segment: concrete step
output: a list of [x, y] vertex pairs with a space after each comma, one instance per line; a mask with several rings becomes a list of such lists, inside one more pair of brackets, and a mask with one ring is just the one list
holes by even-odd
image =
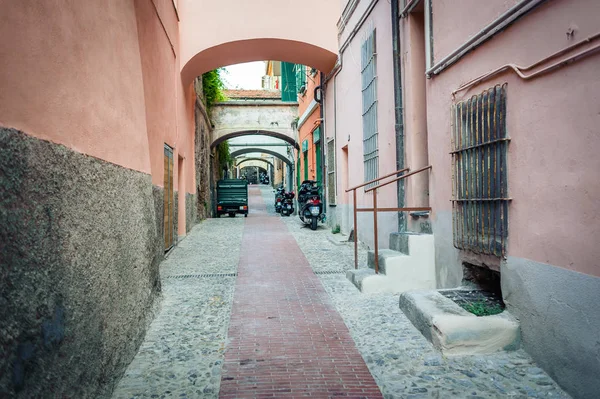
[[407, 242], [407, 251], [410, 255], [389, 249], [378, 250], [379, 268], [379, 274], [374, 273], [375, 258], [374, 251], [368, 251], [368, 271], [361, 271], [355, 276], [351, 271], [347, 277], [364, 293], [386, 292], [397, 293], [417, 289], [432, 289], [436, 288], [434, 253], [434, 246], [433, 235], [405, 234]]
[[518, 320], [511, 315], [506, 310], [498, 315], [478, 317], [462, 308], [452, 300], [445, 297], [435, 290], [418, 290], [400, 294], [399, 305], [401, 309], [417, 329], [437, 348], [445, 355], [463, 355], [486, 354], [506, 350], [517, 350], [520, 343], [520, 329]]
[[[379, 273], [386, 274], [387, 266], [395, 264], [402, 260], [394, 258], [405, 258], [409, 255], [393, 250], [389, 249], [381, 249], [378, 251], [379, 265]], [[375, 270], [375, 254], [374, 250], [369, 250], [367, 256], [367, 266], [371, 269]]]

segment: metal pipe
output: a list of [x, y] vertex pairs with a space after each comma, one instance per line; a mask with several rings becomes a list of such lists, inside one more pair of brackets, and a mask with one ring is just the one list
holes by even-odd
[[[325, 162], [326, 137], [325, 130], [324, 108], [325, 102], [325, 91], [323, 86], [324, 72], [319, 72], [320, 81], [318, 87], [321, 95], [319, 103], [320, 115], [320, 136], [318, 145], [322, 146], [321, 147], [320, 155], [321, 159], [320, 166], [321, 164], [322, 192], [325, 194], [323, 200], [328, 204], [327, 198], [329, 195], [328, 191], [329, 187], [326, 183], [328, 179]], [[323, 212], [326, 216], [327, 212], [327, 206], [323, 206]], [[314, 93], [316, 95], [316, 87]]]
[[491, 78], [507, 70], [513, 70], [518, 76], [524, 80], [528, 80], [574, 61], [579, 58], [589, 55], [600, 48], [600, 45], [594, 46], [577, 53], [565, 59], [550, 65], [529, 75], [525, 75], [525, 72], [530, 70], [546, 62], [580, 46], [595, 40], [600, 37], [600, 32], [579, 42], [554, 53], [549, 56], [526, 67], [521, 67], [514, 64], [506, 64], [496, 69], [470, 81], [462, 85], [452, 93], [453, 97], [457, 93]]
[[363, 187], [366, 185], [374, 183], [391, 176], [408, 171], [411, 169], [409, 168], [403, 168], [405, 169], [398, 170], [389, 174], [369, 181], [361, 184], [357, 186], [344, 190], [347, 192]]
[[378, 1], [379, 0], [371, 0], [370, 4], [367, 7], [365, 11], [353, 29], [350, 33], [348, 37], [340, 47], [339, 50], [339, 54], [342, 54], [348, 46], [354, 37], [368, 18], [373, 9]]
[[[403, 103], [403, 96], [400, 39], [398, 0], [391, 0], [393, 54], [393, 72], [394, 94], [395, 137], [396, 151], [396, 169], [403, 169], [405, 162], [404, 122]], [[405, 206], [405, 188], [404, 181], [400, 181], [397, 186], [397, 206], [400, 208]], [[404, 213], [398, 214], [398, 231], [402, 232], [406, 230], [406, 219]], [[416, 3], [416, 1], [412, 0], [407, 7], [412, 3]]]
[[455, 63], [466, 54], [473, 50], [510, 24], [520, 17], [524, 15], [530, 10], [546, 1], [547, 0], [523, 0], [508, 10], [477, 33], [459, 47], [430, 68], [426, 72], [427, 79], [433, 75], [437, 75], [450, 66]]
[[[408, 3], [402, 10], [399, 14], [399, 18], [405, 18], [418, 4], [421, 0], [410, 0]], [[393, 4], [392, 7], [394, 7]]]
[[377, 186], [373, 191], [373, 201], [374, 233], [374, 246], [375, 268], [375, 272], [377, 275], [379, 270], [378, 247], [378, 236], [377, 213]]
[[432, 168], [432, 166], [430, 165], [417, 170], [416, 170], [405, 175], [400, 176], [392, 180], [378, 186], [367, 189], [365, 189], [365, 193], [367, 193], [383, 187], [390, 184], [403, 179], [410, 176], [417, 174], [421, 172]]
[[[382, 208], [378, 207], [377, 210], [379, 212], [415, 212], [420, 211], [418, 212], [426, 211], [430, 211], [433, 209], [430, 207], [415, 207], [393, 208]], [[375, 208], [359, 208], [358, 207], [357, 212], [373, 212]]]
[[353, 214], [354, 220], [354, 247], [355, 269], [359, 268], [358, 267], [358, 247], [357, 234], [358, 236], [357, 227], [357, 197], [356, 190], [354, 190], [353, 193], [353, 202], [354, 200], [353, 206], [354, 210]]

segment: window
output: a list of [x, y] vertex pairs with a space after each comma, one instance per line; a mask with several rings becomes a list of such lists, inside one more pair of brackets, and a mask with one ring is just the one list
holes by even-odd
[[508, 207], [507, 156], [508, 140], [506, 126], [506, 85], [497, 86], [454, 106], [453, 110], [454, 118], [453, 137], [453, 230], [454, 246], [460, 249], [469, 250], [475, 253], [502, 256], [506, 254], [506, 240], [508, 232]]
[[305, 93], [306, 89], [306, 79], [307, 81], [306, 72], [306, 67], [303, 65], [296, 64], [296, 86], [298, 90], [298, 93], [303, 94]]
[[363, 128], [363, 147], [364, 177], [365, 181], [373, 180], [378, 177], [378, 141], [377, 118], [377, 91], [375, 29], [367, 37], [362, 45], [361, 52], [361, 76], [362, 100], [363, 108], [362, 112]]

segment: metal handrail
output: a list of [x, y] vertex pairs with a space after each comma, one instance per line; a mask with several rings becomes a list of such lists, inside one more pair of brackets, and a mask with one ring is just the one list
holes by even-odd
[[353, 198], [354, 210], [353, 214], [354, 228], [354, 247], [355, 269], [359, 268], [358, 267], [358, 252], [357, 229], [357, 201], [356, 190], [365, 186], [379, 181], [384, 179], [410, 170], [409, 168], [404, 168], [386, 175], [361, 184], [359, 185], [345, 190], [345, 192], [353, 191]]
[[363, 183], [362, 184], [345, 190], [345, 192], [348, 192], [365, 186], [389, 177], [397, 174], [405, 172], [410, 170], [410, 168], [403, 168], [405, 169], [398, 170], [389, 174], [367, 182]]
[[365, 192], [370, 192], [383, 187], [387, 185], [403, 179], [410, 176], [417, 174], [425, 170], [431, 169], [433, 167], [430, 165], [428, 166], [409, 173], [408, 174], [397, 177], [397, 178], [383, 184], [367, 189], [365, 189]]
[[377, 208], [377, 189], [381, 188], [398, 181], [432, 168], [432, 166], [430, 165], [398, 177], [383, 184], [371, 188], [365, 189], [365, 193], [373, 192], [373, 208], [357, 208], [356, 203], [356, 189], [362, 187], [375, 181], [378, 181], [404, 171], [411, 170], [407, 168], [404, 169], [363, 184], [346, 190], [346, 192], [353, 190], [354, 197], [354, 235], [355, 269], [358, 269], [358, 242], [357, 219], [357, 212], [373, 212], [374, 234], [374, 246], [375, 272], [377, 275], [379, 271], [378, 244], [377, 212], [390, 212], [419, 211], [431, 211], [431, 207], [414, 207], [392, 208]]

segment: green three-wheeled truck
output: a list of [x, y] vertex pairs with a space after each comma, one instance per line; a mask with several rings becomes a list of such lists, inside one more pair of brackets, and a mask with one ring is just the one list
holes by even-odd
[[216, 216], [219, 217], [223, 214], [227, 214], [231, 217], [235, 217], [236, 214], [243, 214], [246, 218], [248, 215], [248, 183], [246, 180], [236, 179], [222, 179], [217, 182], [217, 199]]

